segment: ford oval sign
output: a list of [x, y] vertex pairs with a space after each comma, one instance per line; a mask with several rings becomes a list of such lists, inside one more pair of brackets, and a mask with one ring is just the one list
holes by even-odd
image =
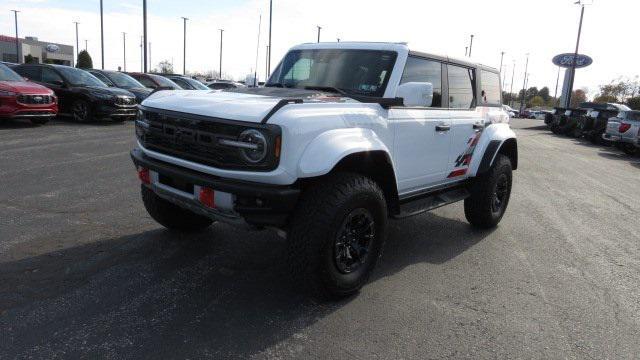
[[47, 44], [45, 48], [47, 52], [52, 52], [50, 53], [57, 52], [59, 50], [59, 46], [55, 44]]
[[561, 54], [555, 56], [552, 60], [554, 64], [560, 67], [569, 68], [573, 67], [574, 56], [576, 60], [575, 65], [576, 68], [583, 68], [588, 66], [592, 64], [593, 60], [592, 58], [586, 55], [580, 54], [576, 55], [572, 53], [567, 53]]

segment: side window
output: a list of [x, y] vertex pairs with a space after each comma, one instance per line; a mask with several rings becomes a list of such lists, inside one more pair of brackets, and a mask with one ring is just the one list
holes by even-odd
[[442, 107], [442, 65], [440, 62], [413, 57], [408, 57], [406, 65], [401, 80], [401, 84], [409, 82], [430, 82], [433, 86], [433, 99], [431, 107]]
[[42, 82], [46, 83], [53, 84], [57, 81], [59, 82], [64, 80], [55, 72], [55, 71], [49, 68], [42, 68]]
[[20, 75], [29, 79], [30, 80], [40, 82], [41, 80], [41, 74], [40, 67], [34, 66], [19, 66], [13, 69]]
[[180, 78], [172, 78], [174, 79], [170, 79], [184, 89], [191, 90], [194, 88], [184, 80]]
[[448, 65], [449, 103], [449, 108], [462, 109], [469, 109], [475, 104], [474, 97], [473, 85], [475, 81], [474, 76], [474, 70], [468, 68], [452, 65]]
[[481, 73], [481, 86], [482, 90], [480, 102], [482, 104], [501, 104], [500, 81], [499, 74], [493, 72], [482, 70]]

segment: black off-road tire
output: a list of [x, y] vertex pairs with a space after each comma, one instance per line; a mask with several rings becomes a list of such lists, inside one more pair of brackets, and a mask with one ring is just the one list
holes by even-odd
[[629, 155], [633, 156], [638, 154], [638, 149], [635, 145], [627, 143], [625, 143], [622, 147], [622, 151], [628, 155]]
[[[497, 154], [492, 167], [484, 174], [473, 179], [469, 186], [469, 190], [471, 194], [464, 202], [465, 218], [475, 227], [486, 229], [495, 227], [501, 220], [505, 212], [509, 202], [512, 185], [512, 167], [510, 159], [506, 156], [501, 154]], [[497, 206], [496, 201], [500, 194], [502, 195]]]
[[[354, 294], [366, 283], [382, 252], [387, 233], [387, 208], [383, 192], [376, 182], [369, 178], [353, 173], [336, 173], [310, 186], [305, 189], [290, 223], [288, 235], [288, 259], [292, 277], [298, 287], [316, 297], [328, 300], [334, 300]], [[366, 235], [368, 246], [366, 254], [355, 264], [353, 269], [345, 268], [343, 261], [347, 253], [358, 254], [359, 247], [348, 247], [354, 251], [345, 252], [344, 240], [345, 228], [355, 216], [367, 217], [373, 223], [365, 227], [375, 231]], [[354, 233], [365, 233], [359, 230]]]
[[141, 185], [141, 193], [143, 202], [147, 211], [152, 218], [160, 224], [169, 229], [184, 232], [193, 232], [202, 230], [210, 226], [214, 222], [211, 219], [194, 213], [178, 206], [161, 198], [146, 186]]

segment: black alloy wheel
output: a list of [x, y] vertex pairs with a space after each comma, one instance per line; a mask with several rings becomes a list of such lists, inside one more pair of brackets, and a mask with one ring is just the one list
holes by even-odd
[[90, 118], [90, 112], [89, 105], [86, 101], [82, 100], [78, 100], [73, 103], [72, 110], [73, 119], [79, 122], [87, 122]]
[[508, 197], [509, 187], [509, 183], [508, 178], [506, 173], [501, 173], [496, 182], [493, 194], [493, 198], [491, 207], [493, 214], [501, 214], [504, 210], [505, 205]]
[[354, 210], [346, 217], [337, 233], [334, 246], [334, 255], [336, 267], [341, 273], [346, 274], [351, 273], [356, 270], [366, 262], [369, 252], [372, 240], [375, 236], [375, 222], [373, 217], [367, 209], [359, 208]]

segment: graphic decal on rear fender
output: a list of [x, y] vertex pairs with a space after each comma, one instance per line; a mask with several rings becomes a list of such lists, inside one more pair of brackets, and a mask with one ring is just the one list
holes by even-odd
[[450, 178], [461, 176], [466, 174], [470, 165], [473, 154], [481, 136], [483, 131], [478, 129], [473, 135], [471, 135], [467, 142], [467, 147], [465, 151], [456, 158], [454, 165], [454, 170], [447, 176]]

